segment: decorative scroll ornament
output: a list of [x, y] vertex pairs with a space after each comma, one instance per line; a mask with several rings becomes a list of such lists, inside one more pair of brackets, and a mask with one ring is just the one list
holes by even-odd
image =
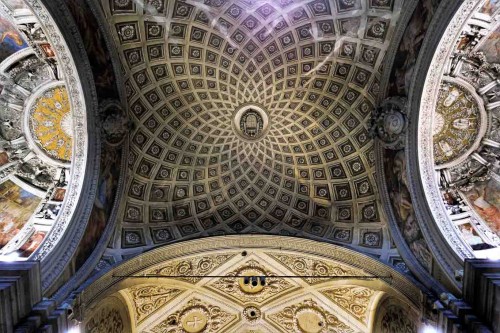
[[[211, 287], [225, 294], [233, 297], [240, 302], [245, 303], [251, 302], [261, 304], [281, 293], [291, 289], [293, 286], [290, 282], [282, 278], [274, 277], [276, 274], [263, 267], [255, 260], [250, 260], [237, 270], [229, 273], [227, 278], [221, 278], [211, 285]], [[249, 279], [252, 277], [265, 277], [265, 280], [257, 279]], [[234, 278], [236, 276], [242, 276], [244, 277]], [[243, 278], [247, 275], [249, 278]]]
[[415, 323], [402, 308], [398, 306], [393, 305], [388, 307], [385, 314], [382, 319], [381, 326], [381, 333], [391, 333], [395, 332], [406, 333], [417, 333], [417, 328]]
[[405, 135], [408, 124], [407, 119], [407, 99], [403, 97], [390, 97], [382, 102], [380, 106], [374, 110], [373, 117], [371, 123], [371, 135], [381, 140], [385, 148], [397, 150], [403, 148], [405, 144]]
[[333, 315], [319, 306], [316, 302], [311, 299], [294, 305], [286, 307], [280, 312], [270, 315], [269, 319], [284, 330], [284, 332], [321, 333], [331, 332], [334, 333], [347, 333], [354, 332], [354, 330], [344, 323], [339, 320], [339, 318]]
[[119, 313], [117, 309], [110, 309], [105, 307], [87, 323], [86, 328], [86, 332], [95, 333], [100, 333], [104, 332], [109, 333], [122, 333], [124, 330], [124, 325], [123, 320]]
[[236, 254], [220, 254], [222, 255], [217, 255], [198, 257], [180, 261], [174, 261], [167, 265], [148, 271], [145, 275], [153, 275], [170, 276], [176, 279], [195, 284], [196, 283], [201, 280], [201, 276], [207, 275], [218, 267], [232, 258]]
[[304, 257], [296, 257], [288, 255], [274, 254], [269, 253], [269, 255], [299, 276], [303, 276], [303, 279], [308, 283], [312, 285], [318, 283], [324, 282], [326, 277], [337, 276], [349, 276], [358, 275], [361, 273], [341, 265], [333, 266], [322, 261]]
[[350, 313], [361, 322], [365, 324], [367, 323], [367, 310], [372, 298], [375, 293], [373, 290], [364, 287], [356, 286], [340, 286], [342, 287], [332, 288], [322, 291], [322, 293], [338, 305]]
[[136, 320], [140, 322], [182, 293], [183, 290], [161, 286], [145, 286], [139, 287], [131, 288], [132, 297], [134, 304]]

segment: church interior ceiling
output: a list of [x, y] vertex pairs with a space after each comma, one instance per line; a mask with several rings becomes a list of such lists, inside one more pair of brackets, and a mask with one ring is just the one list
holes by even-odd
[[[89, 287], [86, 298], [98, 297], [84, 307], [86, 321], [82, 325], [85, 332], [146, 332], [150, 333], [169, 332], [292, 332], [308, 333], [313, 332], [357, 333], [362, 332], [416, 332], [419, 327], [418, 311], [413, 302], [419, 299], [420, 291], [413, 286], [404, 292], [412, 296], [408, 298], [396, 290], [406, 285], [403, 279], [370, 279], [370, 263], [366, 262], [364, 269], [327, 257], [277, 248], [274, 244], [287, 241], [292, 245], [291, 239], [286, 240], [273, 236], [262, 241], [263, 247], [259, 249], [257, 237], [253, 237], [255, 246], [248, 250], [234, 249], [203, 250], [199, 240], [190, 242], [193, 246], [181, 245], [168, 251], [161, 249], [155, 255], [156, 260], [152, 263], [149, 258], [143, 258], [142, 262], [148, 262], [148, 267], [124, 264], [106, 275], [122, 277], [116, 285], [108, 285], [106, 277]], [[214, 238], [215, 243], [225, 242], [230, 249], [239, 240], [235, 237], [224, 240]], [[177, 257], [162, 261], [162, 255], [175, 252]], [[379, 275], [389, 274], [391, 268], [377, 269]], [[182, 249], [204, 253], [182, 255]], [[126, 272], [132, 268], [134, 278], [127, 278]], [[105, 292], [99, 290], [107, 285]]]
[[[432, 74], [429, 86], [436, 87], [434, 92], [425, 92], [423, 99], [431, 102], [435, 107], [424, 111], [419, 125], [421, 129], [420, 136], [432, 144], [428, 146], [423, 142], [420, 165], [436, 178], [434, 183], [425, 185], [432, 190], [426, 191], [428, 201], [434, 201], [433, 213], [438, 224], [451, 227], [445, 232], [449, 239], [456, 237], [462, 241], [462, 245], [453, 247], [462, 256], [498, 258], [500, 241], [500, 148], [499, 87], [497, 82], [500, 60], [497, 52], [499, 24], [498, 19], [499, 5], [487, 0], [484, 4], [478, 3], [468, 20], [464, 21], [462, 30], [453, 32], [451, 55], [446, 61], [435, 59], [433, 66], [443, 72], [438, 81]], [[433, 159], [424, 160], [431, 148]], [[424, 120], [429, 114], [432, 121]], [[459, 250], [461, 246], [466, 250]]]
[[130, 134], [129, 173], [118, 219], [119, 223], [107, 254], [114, 259], [162, 244], [203, 236], [239, 233], [266, 233], [302, 236], [345, 244], [387, 260], [390, 253], [395, 254], [385, 223], [376, 184], [374, 141], [369, 133], [369, 120], [380, 93], [380, 82], [386, 52], [399, 17], [402, 1], [374, 0], [256, 1], [252, 0], [158, 1], [107, 0], [100, 2], [122, 62], [129, 111], [133, 129]]
[[[78, 189], [82, 179], [77, 176], [85, 165], [85, 154], [79, 154], [87, 141], [81, 125], [75, 126], [76, 119], [80, 119], [82, 109], [72, 110], [66, 79], [66, 66], [61, 66], [57, 58], [64, 55], [65, 49], [56, 50], [50, 37], [46, 34], [36, 16], [24, 2], [5, 0], [0, 3], [0, 221], [0, 257], [4, 260], [35, 258], [42, 259], [60, 238], [64, 231], [79, 195]], [[78, 98], [72, 97], [74, 102], [78, 102]], [[77, 152], [77, 159], [72, 155]]]

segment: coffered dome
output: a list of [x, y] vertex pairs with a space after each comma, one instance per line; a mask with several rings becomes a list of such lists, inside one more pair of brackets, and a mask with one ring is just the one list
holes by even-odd
[[349, 244], [379, 255], [389, 249], [389, 236], [383, 226], [374, 177], [374, 151], [368, 128], [370, 115], [378, 96], [383, 61], [400, 9], [400, 1], [269, 1], [235, 0], [206, 1], [202, 4], [179, 1], [147, 1], [144, 7], [127, 0], [102, 2], [120, 54], [126, 78], [126, 92], [134, 125], [129, 156], [130, 177], [120, 215], [121, 225], [115, 236], [114, 247], [123, 248], [150, 246], [198, 236], [233, 233], [268, 233], [306, 236]]

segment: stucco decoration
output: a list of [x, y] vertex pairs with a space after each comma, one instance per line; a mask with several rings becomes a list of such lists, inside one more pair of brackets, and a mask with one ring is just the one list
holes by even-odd
[[405, 145], [405, 138], [407, 126], [407, 100], [403, 97], [390, 97], [382, 102], [379, 107], [374, 110], [372, 117], [371, 132], [372, 136], [377, 138], [381, 141], [384, 148], [397, 150], [398, 149], [402, 149]]
[[465, 88], [456, 83], [443, 82], [441, 86], [438, 98], [433, 128], [434, 152], [435, 163], [438, 167], [446, 164], [452, 162], [468, 152], [475, 142], [478, 136], [481, 123], [480, 110], [477, 102], [470, 92]]
[[95, 308], [90, 312], [88, 317], [82, 326], [85, 333], [132, 333], [133, 331], [131, 326], [131, 322], [125, 299], [120, 294], [116, 294], [105, 299]]
[[[379, 305], [389, 297], [393, 305], [405, 309], [405, 314], [418, 314], [418, 305], [423, 299], [419, 290], [398, 272], [364, 255], [332, 245], [288, 237], [239, 235], [202, 239], [171, 245], [148, 252], [118, 266], [90, 284], [83, 290], [78, 308], [82, 310], [85, 321], [87, 308], [93, 309], [93, 304], [100, 304], [102, 299], [118, 293], [125, 296], [131, 317], [135, 319], [135, 329], [139, 332], [234, 332], [261, 331], [270, 333], [285, 332], [379, 332], [374, 329], [378, 316], [391, 316]], [[205, 258], [226, 257], [227, 259], [203, 271], [184, 270], [174, 275], [156, 274], [161, 267], [190, 267], [191, 263], [205, 262]], [[398, 321], [410, 321], [411, 316]], [[312, 281], [304, 276], [312, 276]]]
[[70, 162], [72, 157], [73, 147], [73, 132], [72, 134], [73, 121], [71, 114], [68, 94], [64, 87], [55, 87], [44, 92], [41, 96], [37, 98], [34, 104], [30, 109], [28, 122], [30, 127], [30, 133], [33, 137], [33, 139], [38, 146], [51, 157], [66, 162]]
[[[424, 88], [419, 117], [419, 141], [418, 148], [421, 177], [428, 203], [438, 227], [446, 240], [461, 259], [472, 256], [481, 257], [497, 257], [500, 243], [499, 233], [500, 221], [497, 217], [500, 207], [495, 199], [497, 191], [500, 144], [495, 138], [496, 125], [498, 121], [498, 92], [499, 58], [491, 53], [492, 43], [496, 43], [497, 7], [485, 12], [482, 2], [467, 1], [456, 15], [446, 32], [435, 55]], [[433, 143], [433, 150], [429, 150], [429, 143]]]
[[[43, 259], [60, 240], [69, 224], [78, 199], [84, 176], [87, 156], [86, 113], [79, 81], [74, 76], [73, 64], [62, 38], [56, 37], [50, 32], [50, 16], [44, 16], [47, 22], [40, 21], [36, 15], [42, 12], [34, 9], [23, 3], [16, 4], [6, 0], [0, 3], [0, 16], [4, 26], [1, 47], [0, 75], [1, 79], [0, 94], [0, 182], [11, 187], [7, 193], [21, 193], [26, 199], [17, 200], [18, 206], [9, 213], [18, 215], [23, 221], [4, 228], [2, 245], [0, 251], [1, 258], [6, 260]], [[30, 196], [39, 197], [38, 205], [31, 207], [31, 216], [26, 215]], [[18, 46], [14, 51], [5, 45], [12, 41]], [[8, 21], [11, 28], [5, 28]], [[6, 218], [2, 223], [8, 223]]]
[[408, 312], [404, 310], [401, 306], [395, 305], [390, 305], [383, 310], [383, 314], [381, 320], [378, 332], [385, 333], [401, 332], [402, 333], [418, 333], [417, 325]]

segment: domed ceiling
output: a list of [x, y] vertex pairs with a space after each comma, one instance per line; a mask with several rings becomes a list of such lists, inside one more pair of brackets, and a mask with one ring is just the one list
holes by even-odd
[[[0, 260], [22, 260], [29, 257], [42, 260], [60, 240], [70, 221], [81, 191], [86, 160], [87, 137], [85, 131], [85, 105], [81, 100], [79, 81], [74, 75], [73, 63], [58, 31], [52, 24], [50, 14], [39, 20], [35, 13], [43, 15], [45, 10], [42, 6], [36, 11], [21, 1], [1, 0], [0, 5]], [[52, 33], [49, 37], [45, 30], [50, 26]], [[65, 64], [59, 63], [59, 57], [65, 57]]]
[[111, 246], [116, 249], [144, 248], [194, 237], [233, 233], [266, 233], [296, 235], [344, 243], [376, 255], [392, 253], [389, 236], [383, 220], [375, 183], [373, 142], [368, 133], [370, 115], [380, 93], [379, 88], [382, 66], [399, 14], [401, 2], [391, 0], [326, 0], [304, 1], [207, 0], [203, 2], [157, 0], [140, 3], [130, 0], [106, 0], [101, 3], [118, 47], [126, 79], [126, 90], [133, 127], [128, 163], [130, 173], [119, 217], [120, 223]]
[[451, 246], [462, 259], [468, 257], [486, 257], [498, 259], [500, 255], [500, 218], [499, 191], [500, 185], [499, 158], [500, 154], [498, 84], [499, 63], [498, 50], [498, 16], [500, 9], [499, 3], [487, 1], [469, 1], [454, 19], [455, 23], [450, 25], [441, 42], [440, 48], [450, 54], [446, 57], [441, 56], [438, 50], [431, 66], [437, 70], [428, 74], [428, 78], [422, 99], [422, 105], [419, 123], [419, 161], [428, 202], [435, 220]]

